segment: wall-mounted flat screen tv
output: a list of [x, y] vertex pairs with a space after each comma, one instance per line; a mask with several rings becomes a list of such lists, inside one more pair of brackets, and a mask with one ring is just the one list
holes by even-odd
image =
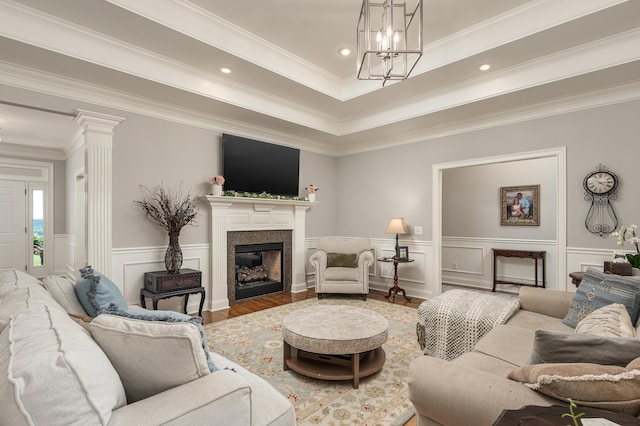
[[222, 143], [223, 175], [225, 179], [224, 189], [240, 192], [260, 193], [265, 192], [275, 195], [299, 196], [299, 163], [300, 151], [296, 149], [227, 134], [223, 134]]

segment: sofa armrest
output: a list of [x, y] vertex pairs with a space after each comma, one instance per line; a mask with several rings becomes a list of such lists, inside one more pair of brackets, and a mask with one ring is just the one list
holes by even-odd
[[408, 383], [409, 397], [420, 417], [425, 417], [443, 425], [492, 425], [504, 409], [518, 409], [525, 405], [538, 405], [547, 406], [559, 403], [560, 401], [550, 398], [528, 388], [522, 384], [498, 375], [479, 370], [465, 365], [429, 356], [422, 356], [412, 361], [409, 368]]
[[562, 291], [527, 287], [520, 287], [519, 300], [521, 305], [521, 309], [561, 319], [567, 315], [570, 304], [574, 296], [574, 293]]
[[114, 411], [108, 425], [158, 425], [162, 424], [179, 425], [211, 424], [211, 419], [215, 419], [215, 424], [251, 424], [251, 390], [247, 382], [236, 373], [230, 370], [220, 370], [198, 379], [120, 408]]

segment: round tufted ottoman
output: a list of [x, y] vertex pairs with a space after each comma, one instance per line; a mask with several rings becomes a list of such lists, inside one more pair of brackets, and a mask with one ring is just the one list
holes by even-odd
[[[358, 388], [360, 378], [373, 374], [381, 369], [385, 361], [385, 353], [381, 346], [387, 340], [388, 330], [388, 321], [382, 316], [370, 310], [344, 305], [320, 305], [292, 312], [282, 322], [282, 332], [284, 345], [284, 370], [290, 369], [306, 376], [326, 380], [353, 380], [353, 387]], [[294, 358], [293, 348], [297, 352]]]

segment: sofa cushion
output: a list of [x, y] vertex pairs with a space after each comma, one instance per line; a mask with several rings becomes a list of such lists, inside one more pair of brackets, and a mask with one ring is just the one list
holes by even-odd
[[[200, 318], [192, 318], [182, 314], [159, 311], [135, 311], [135, 314], [119, 311], [109, 310], [95, 318], [89, 326], [93, 337], [107, 355], [120, 375], [130, 403], [191, 381], [215, 371], [216, 367], [210, 359], [208, 350], [202, 350], [206, 343], [198, 327]], [[181, 315], [189, 319], [180, 318]]]
[[535, 331], [507, 325], [498, 325], [490, 331], [474, 346], [474, 350], [509, 363], [516, 366], [526, 365], [531, 353], [531, 349]]
[[523, 328], [531, 330], [542, 329], [560, 331], [564, 331], [568, 333], [573, 333], [574, 329], [562, 323], [562, 318], [557, 318], [538, 313], [520, 309], [506, 322], [506, 325]]
[[19, 288], [32, 287], [42, 287], [40, 281], [34, 277], [16, 269], [12, 268], [0, 268], [0, 296], [7, 294]]
[[63, 310], [51, 297], [46, 290], [39, 286], [30, 286], [18, 288], [11, 292], [4, 295], [0, 296], [0, 331], [2, 331], [14, 315], [28, 311], [37, 307], [49, 306], [53, 309], [57, 309], [63, 313]]
[[338, 267], [357, 268], [357, 254], [353, 253], [346, 254], [344, 253], [327, 253], [327, 267]]
[[47, 306], [36, 306], [28, 311], [14, 315], [0, 335], [0, 370], [6, 374], [6, 380], [0, 380], [0, 415], [2, 424], [21, 425], [31, 424], [70, 425], [72, 418], [76, 425], [107, 424], [113, 410], [126, 404], [125, 393], [117, 373], [105, 355], [91, 338], [61, 310]]
[[633, 324], [636, 322], [640, 313], [640, 281], [627, 277], [623, 277], [611, 274], [605, 274], [596, 270], [589, 268], [577, 289], [570, 306], [567, 315], [562, 322], [567, 325], [575, 328], [579, 322], [592, 312], [604, 306], [614, 303], [619, 303], [624, 305], [627, 309]]
[[91, 269], [91, 265], [81, 269], [81, 278], [76, 282], [75, 289], [78, 300], [88, 315], [95, 318], [101, 311], [113, 304], [120, 310], [126, 311], [128, 307], [126, 302], [119, 289], [114, 283], [102, 274]]
[[555, 363], [590, 363], [608, 365], [625, 366], [632, 360], [640, 356], [640, 339], [596, 336], [584, 334], [569, 334], [561, 332], [542, 330], [536, 330], [531, 357], [528, 364]]
[[54, 300], [68, 313], [77, 315], [86, 316], [87, 313], [78, 299], [76, 292], [74, 283], [65, 277], [61, 276], [48, 276], [43, 279], [43, 284], [46, 289]]
[[625, 306], [621, 304], [611, 304], [596, 310], [579, 322], [575, 329], [576, 333], [595, 335], [599, 336], [620, 337], [635, 337], [635, 330], [627, 310]]
[[585, 363], [540, 364], [521, 367], [509, 373], [508, 378], [523, 383], [528, 387], [549, 396], [563, 400], [570, 398], [578, 405], [600, 408], [626, 413], [636, 417], [640, 412], [640, 357], [630, 362], [626, 367]]

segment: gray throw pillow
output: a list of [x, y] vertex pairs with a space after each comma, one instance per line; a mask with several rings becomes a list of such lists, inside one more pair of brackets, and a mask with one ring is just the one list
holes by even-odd
[[635, 324], [640, 313], [640, 281], [628, 277], [624, 277], [612, 274], [606, 274], [590, 268], [586, 272], [584, 277], [577, 289], [566, 316], [563, 320], [564, 324], [569, 326], [575, 328], [580, 321], [590, 314], [598, 309], [610, 304], [617, 303], [623, 304], [626, 308], [628, 312], [633, 324]]
[[633, 359], [640, 357], [640, 339], [632, 338], [608, 337], [580, 334], [569, 334], [557, 331], [543, 330], [536, 330], [533, 348], [529, 364], [556, 363], [588, 363], [606, 365], [626, 366]]
[[343, 267], [356, 268], [357, 266], [356, 259], [357, 261], [357, 254], [332, 253], [327, 253], [327, 267]]

